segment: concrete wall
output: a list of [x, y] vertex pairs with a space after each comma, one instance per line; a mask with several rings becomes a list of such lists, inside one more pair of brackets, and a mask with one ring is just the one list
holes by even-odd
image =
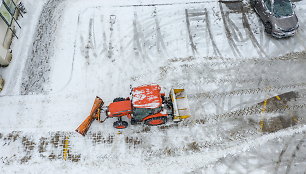
[[4, 84], [4, 80], [0, 75], [0, 92], [3, 88]]
[[7, 49], [2, 46], [0, 46], [0, 65], [3, 66], [8, 66], [12, 58], [12, 53], [11, 49]]
[[4, 21], [0, 18], [0, 42], [3, 47], [4, 40], [6, 35], [7, 29], [8, 28]]

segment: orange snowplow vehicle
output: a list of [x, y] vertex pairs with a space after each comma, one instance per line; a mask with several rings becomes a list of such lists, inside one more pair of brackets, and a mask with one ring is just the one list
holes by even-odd
[[112, 103], [109, 104], [106, 108], [102, 99], [97, 96], [94, 103], [89, 116], [88, 116], [76, 130], [79, 133], [84, 136], [87, 132], [92, 122], [96, 120], [103, 122], [108, 118], [117, 118], [117, 121], [113, 122], [113, 127], [119, 129], [123, 129], [128, 126], [128, 122], [121, 119], [125, 116], [130, 120], [130, 124], [133, 125], [143, 122], [145, 124], [150, 126], [154, 126], [164, 124], [169, 120], [176, 122], [178, 122], [191, 116], [189, 108], [187, 96], [184, 89], [171, 89], [168, 97], [165, 93], [161, 93], [161, 87], [155, 83], [150, 85], [145, 85], [136, 87], [131, 89], [131, 97], [124, 98], [120, 97], [114, 99]]

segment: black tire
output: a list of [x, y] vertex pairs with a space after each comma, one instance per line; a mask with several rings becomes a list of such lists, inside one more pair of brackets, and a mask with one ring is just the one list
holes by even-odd
[[117, 121], [113, 123], [113, 127], [117, 129], [126, 129], [124, 128], [128, 127], [128, 122], [124, 121]]
[[125, 98], [121, 97], [117, 97], [119, 98], [116, 98], [112, 101], [114, 102], [125, 101]]
[[137, 121], [133, 118], [131, 118], [131, 123], [130, 121], [131, 125], [136, 125], [137, 123]]
[[250, 4], [253, 9], [255, 6], [255, 0], [250, 0]]
[[159, 125], [164, 124], [167, 122], [167, 118], [165, 117], [154, 117], [156, 118], [151, 118], [147, 120], [145, 120], [144, 124], [151, 126], [155, 126]]
[[272, 26], [270, 22], [265, 22], [264, 24], [265, 30], [267, 34], [271, 34], [272, 32]]

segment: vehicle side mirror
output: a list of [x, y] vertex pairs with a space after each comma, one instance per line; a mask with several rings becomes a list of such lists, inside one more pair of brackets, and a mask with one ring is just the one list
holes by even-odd
[[292, 3], [293, 10], [294, 9], [296, 8], [296, 4]]

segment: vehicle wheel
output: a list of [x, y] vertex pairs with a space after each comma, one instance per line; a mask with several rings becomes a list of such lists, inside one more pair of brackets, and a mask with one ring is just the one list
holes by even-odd
[[264, 22], [264, 25], [266, 33], [271, 34], [272, 32], [272, 26], [270, 22], [266, 22], [265, 24]]
[[250, 0], [250, 4], [253, 9], [255, 5], [255, 0]]
[[121, 97], [117, 97], [119, 98], [116, 98], [112, 101], [114, 102], [125, 101], [125, 98]]
[[151, 118], [147, 120], [144, 121], [146, 122], [144, 122], [146, 125], [153, 126], [164, 124], [167, 122], [167, 118], [165, 117], [154, 117], [156, 118]]
[[133, 118], [131, 118], [131, 125], [136, 125], [137, 123], [137, 121]]
[[127, 127], [128, 127], [128, 123], [125, 121], [117, 121], [113, 123], [113, 127], [117, 129], [123, 129]]

